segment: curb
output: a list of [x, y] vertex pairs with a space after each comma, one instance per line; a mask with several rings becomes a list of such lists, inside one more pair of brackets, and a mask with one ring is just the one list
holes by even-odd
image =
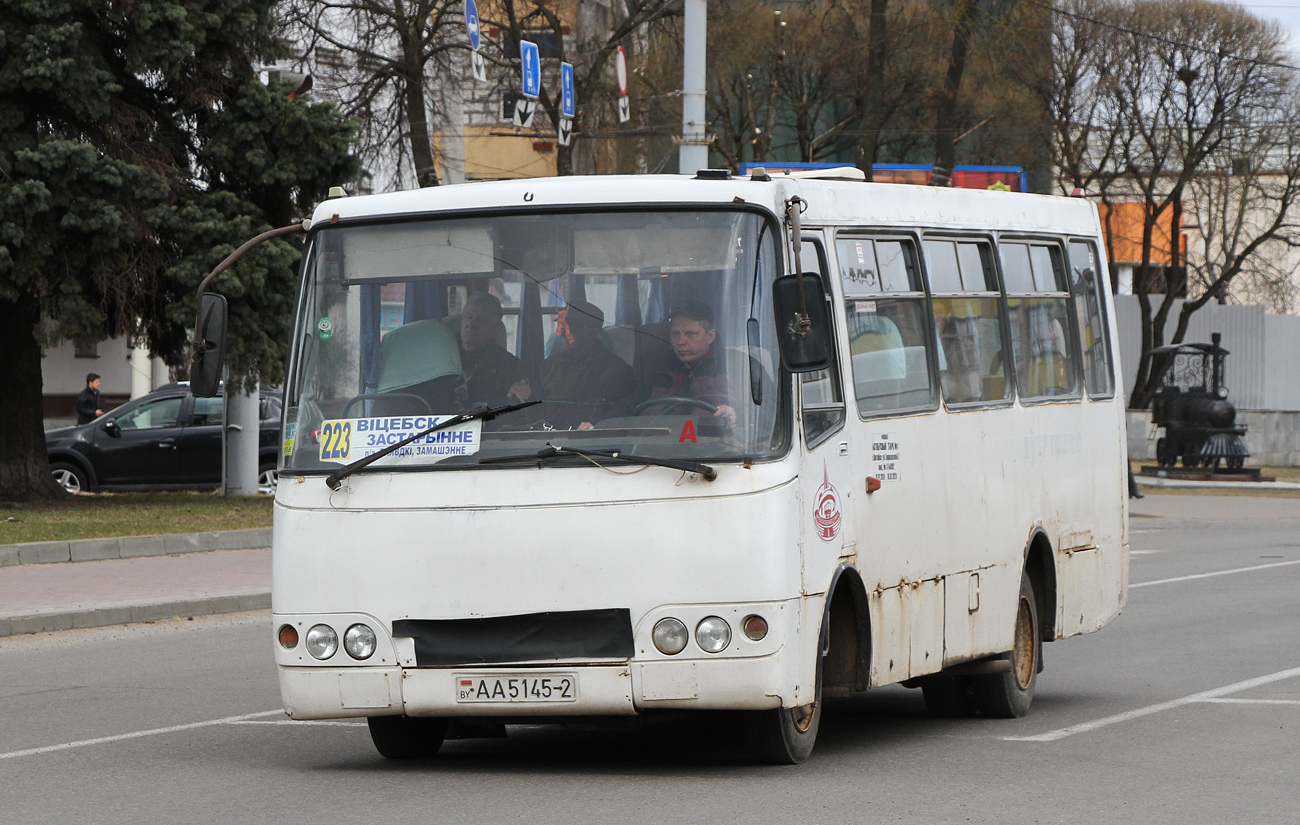
[[219, 596], [187, 600], [92, 608], [80, 610], [22, 616], [0, 617], [0, 637], [145, 622], [164, 621], [179, 617], [183, 618], [269, 609], [271, 605], [271, 594], [266, 592], [241, 595]]
[[256, 549], [271, 546], [271, 528], [252, 529], [195, 533], [99, 538], [0, 545], [0, 567], [28, 564], [59, 563], [132, 558], [224, 550]]
[[1300, 489], [1300, 483], [1288, 482], [1244, 482], [1216, 481], [1197, 481], [1136, 475], [1134, 477], [1138, 485], [1152, 487], [1202, 489], [1236, 489], [1261, 491], [1282, 490], [1295, 491]]

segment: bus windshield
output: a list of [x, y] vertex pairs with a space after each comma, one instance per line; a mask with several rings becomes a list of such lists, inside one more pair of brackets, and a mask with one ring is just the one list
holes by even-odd
[[[788, 445], [790, 405], [781, 386], [769, 286], [779, 266], [773, 221], [753, 212], [730, 210], [631, 211], [469, 216], [330, 226], [316, 231], [308, 248], [289, 383], [282, 460], [287, 471], [331, 471], [372, 454], [457, 413], [527, 401], [541, 402], [490, 421], [466, 424], [430, 434], [373, 463], [372, 469], [507, 468], [552, 446], [688, 460], [761, 460], [783, 454]], [[577, 453], [551, 450], [545, 466], [591, 465]]]

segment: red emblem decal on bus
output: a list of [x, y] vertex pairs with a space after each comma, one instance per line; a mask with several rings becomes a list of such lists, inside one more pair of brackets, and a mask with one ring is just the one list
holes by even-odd
[[824, 482], [817, 490], [815, 500], [814, 517], [819, 537], [824, 541], [832, 541], [838, 534], [841, 522], [841, 510], [836, 489], [829, 481], [827, 469], [824, 464]]

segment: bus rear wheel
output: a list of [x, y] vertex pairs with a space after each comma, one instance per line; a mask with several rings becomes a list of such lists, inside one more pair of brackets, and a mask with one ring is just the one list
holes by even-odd
[[1010, 660], [1011, 667], [1008, 672], [970, 677], [976, 702], [982, 715], [994, 718], [1015, 718], [1025, 716], [1032, 702], [1041, 655], [1041, 635], [1033, 585], [1027, 573], [1023, 572], [1017, 606], [1013, 648], [1005, 657]]
[[381, 716], [367, 718], [371, 738], [378, 752], [387, 759], [402, 760], [431, 758], [441, 748], [447, 732], [447, 720], [442, 718], [419, 718], [403, 716]]

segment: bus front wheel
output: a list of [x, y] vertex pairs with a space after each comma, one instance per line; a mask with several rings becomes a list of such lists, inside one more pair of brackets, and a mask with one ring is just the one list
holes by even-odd
[[1004, 657], [1010, 660], [1011, 666], [1008, 672], [970, 677], [976, 702], [983, 716], [995, 718], [1015, 718], [1025, 716], [1032, 702], [1041, 655], [1041, 637], [1036, 599], [1032, 580], [1023, 572], [1017, 606], [1013, 649]]
[[418, 718], [402, 716], [380, 716], [367, 719], [372, 740], [378, 752], [387, 759], [404, 760], [429, 758], [436, 754], [444, 741], [447, 731], [447, 720], [440, 718]]
[[822, 674], [825, 651], [819, 651], [817, 664], [815, 697], [812, 703], [794, 708], [779, 708], [771, 710], [745, 712], [744, 726], [747, 743], [755, 758], [762, 763], [784, 765], [798, 764], [807, 760], [811, 755], [818, 732], [822, 710]]

